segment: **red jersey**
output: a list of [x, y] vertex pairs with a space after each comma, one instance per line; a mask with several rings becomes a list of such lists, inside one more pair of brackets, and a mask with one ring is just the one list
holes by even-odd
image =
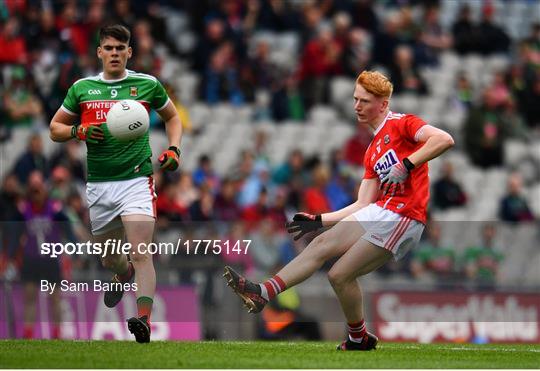
[[[421, 127], [427, 124], [415, 115], [395, 113], [390, 111], [381, 125], [375, 130], [373, 138], [364, 155], [364, 164], [365, 170], [364, 179], [382, 178], [381, 172], [398, 163], [419, 149], [424, 144], [417, 141], [417, 136]], [[388, 193], [385, 197], [380, 192], [376, 202], [378, 206], [387, 209], [425, 224], [429, 197], [429, 188], [428, 165], [424, 163], [411, 171], [404, 184], [405, 189], [403, 195], [398, 188], [394, 197]]]

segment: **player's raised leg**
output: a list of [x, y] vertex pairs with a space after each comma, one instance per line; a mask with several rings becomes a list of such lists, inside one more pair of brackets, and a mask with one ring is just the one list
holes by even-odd
[[135, 215], [123, 215], [122, 220], [126, 232], [127, 240], [132, 245], [131, 259], [135, 273], [135, 282], [137, 285], [137, 317], [128, 318], [128, 328], [135, 336], [138, 343], [150, 342], [150, 335], [151, 331], [150, 324], [151, 313], [156, 286], [156, 275], [151, 254], [148, 253], [147, 249], [148, 245], [152, 242], [155, 222], [154, 218], [148, 215], [137, 214]]
[[224, 275], [228, 284], [241, 298], [251, 313], [261, 312], [267, 302], [289, 287], [295, 286], [308, 278], [324, 264], [327, 260], [344, 254], [352, 246], [356, 243], [365, 232], [362, 227], [353, 216], [349, 216], [315, 238], [303, 251], [284, 267], [273, 277], [260, 284], [256, 284], [246, 279], [229, 267], [225, 267]]
[[348, 339], [338, 346], [338, 350], [368, 350], [375, 349], [378, 339], [373, 335], [367, 332], [364, 319], [362, 291], [356, 277], [364, 275], [373, 271], [388, 261], [393, 256], [388, 250], [377, 246], [363, 239], [361, 239], [351, 248], [336, 262], [328, 273], [328, 278], [339, 300], [347, 321], [348, 333]]
[[[114, 274], [111, 280], [111, 289], [105, 292], [104, 298], [104, 302], [106, 306], [111, 308], [116, 306], [122, 299], [124, 291], [122, 285], [116, 285], [114, 284], [130, 282], [134, 274], [133, 265], [128, 261], [128, 257], [124, 254], [119, 254], [115, 252], [108, 251], [106, 255], [101, 258], [103, 267], [113, 272]], [[104, 246], [109, 239], [109, 245], [115, 241], [125, 241], [124, 228], [120, 227], [107, 232], [103, 234], [94, 235], [93, 239], [94, 243], [99, 243]]]

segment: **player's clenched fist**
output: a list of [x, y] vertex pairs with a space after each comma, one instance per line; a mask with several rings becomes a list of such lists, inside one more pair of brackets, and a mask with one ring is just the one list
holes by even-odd
[[400, 186], [400, 192], [404, 194], [405, 188], [404, 184], [409, 175], [410, 171], [414, 166], [408, 159], [404, 159], [404, 163], [399, 163], [387, 169], [381, 173], [383, 176], [381, 179], [381, 187], [383, 190], [383, 195], [385, 195], [392, 189], [391, 197], [395, 195], [397, 187]]
[[78, 125], [73, 126], [71, 130], [71, 136], [78, 139], [80, 141], [84, 141], [95, 144], [100, 142], [104, 140], [104, 133], [101, 127], [102, 123], [83, 123]]
[[158, 160], [160, 164], [160, 169], [168, 171], [173, 171], [177, 169], [179, 165], [179, 161], [180, 151], [177, 147], [171, 146], [159, 156]]
[[295, 214], [292, 222], [287, 223], [286, 225], [288, 233], [294, 234], [300, 231], [294, 238], [295, 242], [306, 234], [317, 230], [323, 227], [321, 214], [315, 215], [301, 212]]

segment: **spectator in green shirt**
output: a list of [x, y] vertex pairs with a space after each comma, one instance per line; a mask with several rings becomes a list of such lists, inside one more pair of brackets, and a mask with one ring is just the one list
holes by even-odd
[[439, 223], [432, 221], [428, 223], [427, 232], [427, 238], [420, 242], [418, 248], [414, 253], [411, 262], [411, 273], [415, 278], [422, 279], [431, 276], [434, 278], [450, 278], [454, 275], [455, 259], [455, 253], [453, 247], [444, 246], [441, 241], [441, 227]]
[[482, 230], [482, 242], [477, 246], [472, 246], [467, 248], [464, 253], [464, 261], [465, 273], [468, 279], [477, 283], [485, 287], [492, 287], [495, 283], [498, 275], [500, 264], [504, 259], [504, 255], [499, 250], [496, 246], [496, 227], [492, 224], [485, 224]]

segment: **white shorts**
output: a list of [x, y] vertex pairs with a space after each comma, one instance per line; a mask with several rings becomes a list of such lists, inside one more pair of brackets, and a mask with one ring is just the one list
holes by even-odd
[[154, 181], [151, 175], [147, 177], [139, 177], [127, 180], [99, 182], [89, 182], [86, 189], [92, 232], [93, 235], [101, 235], [118, 228], [122, 226], [120, 215], [146, 215], [156, 217], [155, 203], [156, 197]]
[[366, 231], [362, 238], [374, 244], [390, 251], [394, 256], [395, 260], [399, 260], [411, 249], [418, 244], [425, 226], [420, 222], [401, 215], [372, 203], [356, 212], [353, 215]]

